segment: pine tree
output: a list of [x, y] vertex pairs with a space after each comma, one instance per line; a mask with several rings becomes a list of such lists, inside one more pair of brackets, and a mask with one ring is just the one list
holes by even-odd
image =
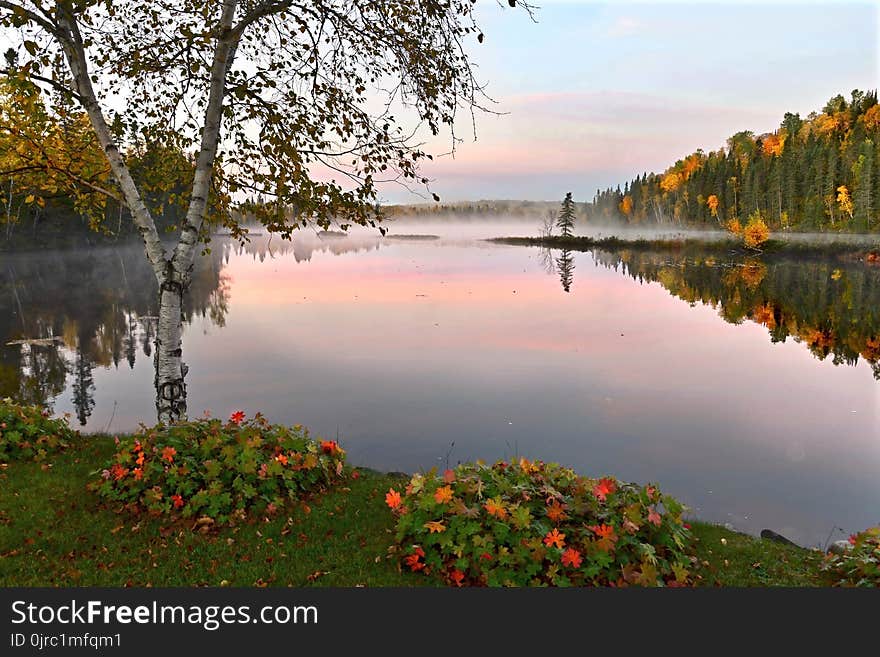
[[561, 231], [562, 237], [571, 237], [573, 233], [575, 214], [575, 210], [571, 192], [568, 192], [565, 197], [562, 203], [557, 222], [557, 226]]
[[873, 198], [874, 152], [873, 143], [869, 138], [863, 144], [860, 150], [859, 158], [852, 168], [856, 184], [854, 196], [854, 218], [860, 229], [870, 229], [873, 215]]

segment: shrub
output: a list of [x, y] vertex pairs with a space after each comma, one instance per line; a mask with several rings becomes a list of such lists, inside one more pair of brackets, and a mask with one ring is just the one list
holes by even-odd
[[118, 449], [91, 487], [107, 500], [124, 503], [134, 510], [146, 511], [154, 515], [168, 514], [177, 517], [204, 516], [219, 524], [243, 520], [254, 511], [272, 513], [287, 502], [330, 485], [343, 474], [345, 451], [334, 441], [316, 441], [309, 438], [308, 430], [299, 425], [292, 427], [270, 424], [259, 414], [247, 421], [242, 412], [235, 412], [226, 423], [215, 418], [142, 429], [137, 436], [118, 442]]
[[501, 586], [542, 585], [682, 586], [690, 583], [688, 546], [690, 535], [681, 518], [684, 506], [652, 485], [642, 487], [608, 478], [592, 479], [577, 475], [574, 471], [557, 465], [520, 459], [518, 463], [464, 464], [439, 476], [434, 471], [413, 476], [403, 493], [390, 489], [385, 500], [397, 516], [396, 535], [404, 566], [413, 571], [442, 576], [449, 584]]
[[49, 454], [57, 452], [67, 447], [77, 433], [69, 427], [67, 420], [63, 418], [54, 419], [49, 417], [49, 411], [38, 406], [16, 404], [10, 398], [0, 400], [0, 461], [44, 460]]
[[770, 237], [770, 231], [759, 210], [750, 215], [747, 223], [743, 231], [743, 240], [746, 247], [754, 249], [760, 248]]
[[743, 230], [742, 226], [738, 219], [734, 218], [729, 220], [726, 224], [727, 230], [737, 236], [742, 236]]
[[842, 554], [828, 554], [822, 565], [822, 572], [829, 584], [836, 586], [880, 587], [880, 525], [866, 530], [850, 537], [851, 549]]

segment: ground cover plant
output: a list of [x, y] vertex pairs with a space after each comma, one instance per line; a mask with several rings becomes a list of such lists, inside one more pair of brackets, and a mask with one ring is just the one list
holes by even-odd
[[145, 428], [137, 435], [117, 440], [115, 453], [96, 474], [90, 487], [109, 503], [120, 503], [131, 510], [187, 518], [195, 516], [205, 523], [224, 524], [243, 520], [251, 513], [274, 513], [289, 502], [298, 500], [305, 494], [322, 490], [342, 478], [346, 452], [334, 441], [318, 441], [310, 438], [308, 430], [299, 425], [291, 427], [269, 423], [260, 413], [249, 420], [238, 410], [226, 421], [206, 418], [187, 422]]
[[77, 434], [70, 428], [66, 418], [52, 418], [47, 410], [39, 406], [18, 404], [7, 398], [0, 401], [0, 462], [26, 460], [43, 461], [50, 455], [68, 447]]
[[693, 583], [691, 537], [688, 524], [682, 520], [683, 505], [654, 485], [643, 486], [622, 482], [610, 477], [591, 479], [562, 466], [524, 459], [513, 462], [462, 464], [439, 475], [436, 471], [415, 475], [404, 489], [390, 488], [385, 500], [396, 516], [396, 537], [403, 562], [409, 570], [439, 577], [454, 585], [522, 586], [537, 585], [685, 586]]

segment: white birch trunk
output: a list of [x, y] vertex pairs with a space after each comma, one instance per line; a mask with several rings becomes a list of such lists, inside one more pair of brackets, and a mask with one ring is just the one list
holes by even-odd
[[153, 268], [159, 287], [159, 319], [156, 341], [155, 368], [156, 403], [159, 422], [168, 423], [186, 419], [186, 389], [184, 380], [188, 368], [182, 361], [182, 298], [189, 286], [198, 238], [206, 213], [220, 134], [226, 80], [245, 24], [235, 31], [232, 27], [239, 0], [224, 0], [220, 20], [216, 30], [216, 44], [211, 72], [209, 93], [189, 208], [177, 247], [168, 258], [160, 240], [153, 218], [145, 204], [115, 143], [97, 99], [89, 74], [83, 41], [75, 20], [59, 7], [57, 14], [57, 31], [50, 29], [59, 39], [69, 66], [77, 93], [123, 194], [124, 200], [143, 239], [146, 255]]
[[161, 287], [159, 293], [159, 309], [158, 326], [155, 347], [155, 367], [156, 407], [159, 421], [168, 424], [186, 419], [186, 393], [185, 376], [188, 369], [182, 360], [182, 325], [183, 311], [182, 306], [183, 288], [178, 282], [166, 281]]

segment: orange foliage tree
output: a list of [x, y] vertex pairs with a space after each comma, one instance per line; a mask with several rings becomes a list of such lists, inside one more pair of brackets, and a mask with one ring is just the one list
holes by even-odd
[[868, 130], [873, 130], [880, 127], [880, 104], [874, 105], [866, 111], [862, 118], [865, 126]]
[[718, 214], [719, 199], [716, 194], [711, 194], [707, 199], [707, 205], [709, 209], [712, 216], [717, 218]]
[[764, 138], [762, 145], [762, 149], [765, 154], [774, 157], [782, 156], [786, 135], [772, 134]]

